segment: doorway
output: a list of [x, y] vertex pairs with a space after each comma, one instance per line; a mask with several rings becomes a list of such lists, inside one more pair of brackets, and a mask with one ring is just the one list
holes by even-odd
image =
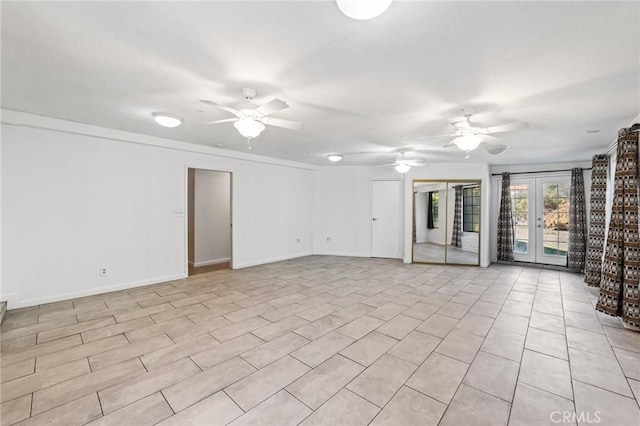
[[187, 266], [189, 276], [223, 269], [229, 269], [231, 265], [231, 243], [232, 239], [231, 204], [231, 173], [227, 172], [189, 168], [187, 172], [188, 177], [187, 200], [188, 223]]
[[568, 247], [568, 230], [569, 208], [570, 176], [553, 176], [552, 177], [512, 178], [510, 187], [511, 191], [514, 226], [514, 260], [518, 261], [551, 265], [566, 266]]
[[400, 196], [401, 186], [400, 181], [372, 181], [371, 204], [371, 256], [381, 258], [400, 258], [401, 254], [400, 249], [401, 245], [400, 230], [401, 217], [400, 202]]

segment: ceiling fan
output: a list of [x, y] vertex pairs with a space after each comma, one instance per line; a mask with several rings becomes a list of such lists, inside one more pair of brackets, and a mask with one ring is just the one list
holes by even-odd
[[397, 151], [400, 153], [400, 157], [392, 163], [384, 164], [381, 166], [394, 166], [394, 168], [397, 172], [402, 174], [406, 173], [413, 167], [427, 166], [426, 160], [419, 158], [411, 159], [405, 158], [405, 154], [411, 151], [400, 150], [402, 151]]
[[462, 111], [465, 120], [450, 123], [456, 129], [455, 133], [444, 135], [420, 137], [417, 139], [422, 140], [434, 138], [455, 137], [454, 139], [447, 143], [444, 147], [456, 146], [461, 150], [468, 154], [465, 158], [469, 158], [470, 152], [481, 146], [489, 153], [493, 155], [497, 155], [507, 150], [510, 146], [506, 145], [487, 142], [488, 140], [497, 139], [493, 134], [512, 131], [529, 127], [528, 123], [521, 122], [513, 123], [490, 127], [484, 127], [479, 123], [471, 121], [472, 113], [465, 113], [463, 108]]
[[243, 136], [250, 140], [257, 137], [268, 125], [295, 130], [300, 128], [302, 124], [298, 122], [271, 117], [271, 115], [290, 107], [287, 103], [282, 100], [277, 98], [261, 106], [252, 102], [257, 95], [257, 91], [252, 88], [245, 88], [241, 90], [246, 101], [234, 108], [219, 104], [209, 100], [200, 100], [202, 103], [213, 106], [233, 114], [236, 118], [230, 118], [205, 122], [202, 124], [216, 124], [230, 122], [234, 122], [234, 126], [239, 132]]

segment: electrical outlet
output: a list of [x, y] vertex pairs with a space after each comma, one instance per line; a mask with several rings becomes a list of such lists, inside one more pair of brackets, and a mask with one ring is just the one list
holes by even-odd
[[100, 276], [106, 276], [108, 275], [108, 271], [106, 267], [101, 267], [99, 272]]

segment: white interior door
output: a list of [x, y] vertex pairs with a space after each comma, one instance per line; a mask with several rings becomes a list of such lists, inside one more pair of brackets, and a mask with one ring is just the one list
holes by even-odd
[[400, 181], [372, 181], [371, 224], [371, 256], [385, 258], [400, 258], [400, 227], [401, 218], [400, 201], [400, 194], [401, 186]]
[[568, 247], [568, 224], [570, 179], [566, 175], [558, 177], [522, 178], [511, 179], [511, 186], [512, 208], [514, 223], [514, 260], [518, 261], [565, 266]]

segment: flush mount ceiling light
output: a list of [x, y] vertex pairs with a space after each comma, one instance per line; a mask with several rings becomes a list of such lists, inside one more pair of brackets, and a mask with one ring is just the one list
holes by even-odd
[[170, 128], [173, 128], [181, 125], [183, 120], [179, 117], [172, 114], [167, 113], [163, 112], [152, 112], [151, 114], [159, 125]]
[[475, 134], [466, 134], [454, 139], [453, 143], [460, 149], [464, 151], [470, 151], [474, 150], [483, 142], [483, 138], [479, 135]]
[[395, 170], [399, 173], [403, 174], [408, 172], [410, 170], [411, 166], [408, 164], [404, 162], [400, 162], [396, 167], [395, 165]]
[[341, 161], [342, 157], [341, 155], [332, 154], [327, 156], [328, 160], [329, 160], [332, 162], [337, 162]]
[[337, 5], [343, 14], [353, 19], [360, 20], [364, 20], [371, 19], [383, 13], [388, 8], [392, 1], [393, 0], [336, 0]]
[[239, 132], [243, 136], [247, 138], [256, 138], [265, 128], [264, 124], [251, 118], [243, 118], [235, 121], [234, 126]]

